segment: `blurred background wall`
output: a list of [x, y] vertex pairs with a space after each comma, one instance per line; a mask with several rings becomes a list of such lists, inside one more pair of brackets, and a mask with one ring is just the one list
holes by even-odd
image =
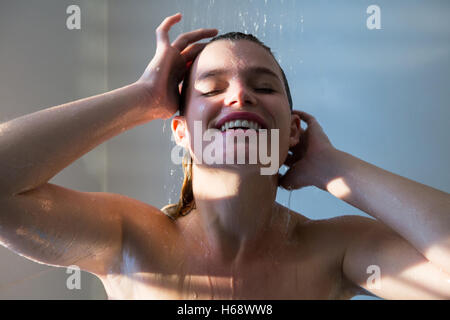
[[[220, 33], [239, 31], [254, 34], [273, 50], [289, 81], [295, 109], [301, 109], [314, 115], [337, 148], [392, 172], [445, 191], [450, 192], [448, 128], [450, 93], [448, 86], [450, 78], [450, 1], [402, 0], [343, 1], [297, 0], [200, 0], [68, 1], [64, 0], [12, 1], [0, 0], [0, 122], [42, 109], [111, 90], [134, 82], [141, 74], [155, 52], [155, 29], [166, 16], [179, 12], [183, 13], [183, 20], [170, 31], [171, 41], [180, 33], [203, 27], [218, 28]], [[72, 164], [52, 179], [52, 183], [83, 191], [104, 191], [124, 194], [159, 207], [177, 200], [182, 179], [182, 169], [170, 162], [170, 152], [174, 144], [171, 140], [170, 121], [157, 120], [124, 133], [99, 146]], [[0, 299], [105, 299], [106, 295], [100, 281], [88, 273], [82, 273], [81, 290], [68, 290], [66, 286], [67, 275], [65, 268], [53, 268], [37, 264], [0, 247]], [[291, 193], [280, 189], [276, 200], [314, 220], [347, 214], [366, 215], [359, 210], [316, 188], [306, 188]], [[66, 8], [77, 4], [81, 10], [81, 30], [68, 30], [66, 26]], [[381, 10], [381, 30], [367, 29], [367, 6], [377, 4]]]
[[[14, 1], [0, 0], [0, 123], [5, 121], [52, 106], [101, 93], [107, 91], [107, 1], [64, 1], [58, 0], [28, 1], [24, 0]], [[66, 280], [72, 274], [67, 274], [65, 268], [54, 268], [32, 262], [0, 246], [0, 299], [86, 299], [106, 297], [103, 287], [99, 280], [88, 273], [83, 273], [81, 277], [81, 289], [68, 290]], [[65, 169], [51, 180], [53, 183], [79, 190], [94, 192], [104, 190], [106, 181], [106, 145], [101, 145]], [[69, 30], [66, 26], [66, 8], [72, 4], [77, 4], [82, 8], [81, 30]]]

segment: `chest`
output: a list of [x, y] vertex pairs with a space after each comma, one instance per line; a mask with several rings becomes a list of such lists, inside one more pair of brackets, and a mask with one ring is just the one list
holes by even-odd
[[269, 299], [337, 299], [339, 294], [340, 277], [335, 271], [319, 261], [310, 260], [301, 262], [297, 261], [268, 261], [253, 264], [244, 268], [231, 269], [207, 266], [208, 265], [196, 266], [185, 264], [175, 272], [169, 269], [156, 272], [137, 270], [124, 274], [110, 275], [102, 279], [109, 297], [113, 299], [165, 299], [169, 300], [186, 299], [256, 299], [260, 300]]

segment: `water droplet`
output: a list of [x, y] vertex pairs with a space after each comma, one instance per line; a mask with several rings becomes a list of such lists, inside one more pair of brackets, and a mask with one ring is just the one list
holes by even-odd
[[255, 21], [253, 25], [255, 26], [254, 27], [255, 33], [257, 33], [259, 26]]
[[208, 275], [208, 280], [211, 292], [211, 299], [214, 299], [214, 290], [212, 280], [210, 275]]

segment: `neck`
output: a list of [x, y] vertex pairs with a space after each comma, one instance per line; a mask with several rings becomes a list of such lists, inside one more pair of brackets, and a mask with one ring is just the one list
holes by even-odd
[[261, 175], [259, 168], [254, 167], [239, 169], [212, 168], [193, 164], [193, 190], [196, 206], [196, 211], [192, 216], [202, 228], [210, 250], [215, 257], [223, 261], [233, 261], [248, 255], [256, 253], [257, 249], [261, 249], [261, 243], [269, 237], [278, 216], [278, 207], [275, 201], [278, 184], [278, 175], [271, 176]]

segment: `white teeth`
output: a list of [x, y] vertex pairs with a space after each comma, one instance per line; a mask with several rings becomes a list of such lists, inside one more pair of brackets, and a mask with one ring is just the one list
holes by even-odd
[[242, 127], [257, 130], [261, 129], [261, 126], [257, 123], [252, 121], [237, 119], [239, 120], [229, 121], [225, 123], [221, 126], [221, 130], [222, 132], [235, 127]]

